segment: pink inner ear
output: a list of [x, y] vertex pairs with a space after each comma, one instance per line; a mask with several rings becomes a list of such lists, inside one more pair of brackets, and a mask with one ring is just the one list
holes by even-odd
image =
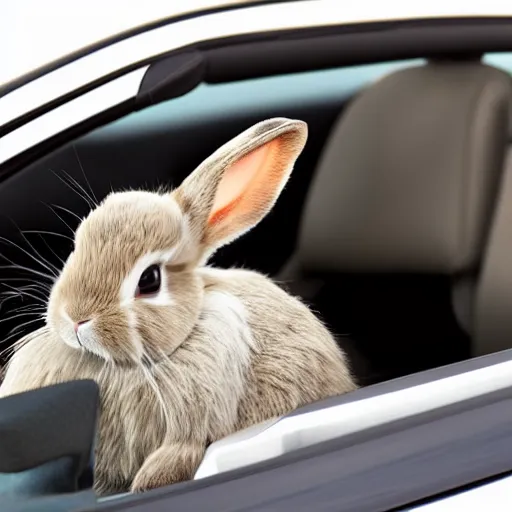
[[268, 143], [251, 152], [230, 166], [225, 172], [217, 190], [213, 208], [209, 218], [209, 224], [213, 224], [228, 215], [241, 199], [247, 191], [251, 189], [251, 185], [257, 176], [259, 170], [265, 167], [264, 164], [271, 148], [272, 143]]

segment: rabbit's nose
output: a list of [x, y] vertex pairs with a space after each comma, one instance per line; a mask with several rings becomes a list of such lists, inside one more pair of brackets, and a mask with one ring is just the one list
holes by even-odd
[[79, 328], [83, 326], [85, 326], [91, 322], [91, 320], [86, 320], [84, 321], [76, 322], [74, 325], [74, 329], [75, 333], [78, 333]]

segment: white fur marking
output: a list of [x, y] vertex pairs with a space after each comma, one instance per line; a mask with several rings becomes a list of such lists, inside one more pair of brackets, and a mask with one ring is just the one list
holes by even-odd
[[173, 256], [174, 263], [178, 265], [186, 262], [194, 258], [197, 251], [197, 241], [193, 237], [191, 228], [189, 215], [182, 213], [181, 220], [181, 235], [180, 240], [176, 248], [176, 251]]
[[[143, 272], [150, 266], [154, 264], [159, 264], [163, 266], [171, 260], [176, 250], [172, 249], [168, 251], [164, 251], [148, 253], [141, 257], [136, 263], [128, 275], [124, 280], [121, 286], [120, 294], [121, 306], [125, 307], [131, 304], [135, 299], [135, 294], [139, 280]], [[142, 297], [137, 299], [149, 304], [160, 306], [170, 306], [174, 303], [169, 290], [169, 285], [166, 273], [162, 267], [161, 276], [161, 286], [159, 292], [153, 297]]]
[[111, 361], [113, 359], [109, 353], [103, 346], [94, 332], [94, 328], [93, 321], [91, 321], [86, 324], [79, 327], [78, 329], [77, 336], [83, 348], [88, 351], [95, 354], [103, 359], [107, 361]]
[[94, 324], [92, 320], [80, 326], [79, 326], [77, 334], [74, 330], [74, 322], [64, 310], [61, 310], [61, 315], [63, 319], [63, 328], [59, 329], [59, 333], [65, 343], [75, 349], [88, 351], [98, 356], [107, 361], [111, 361], [112, 357], [109, 353], [103, 346], [94, 332]]
[[136, 352], [136, 362], [140, 362], [145, 352], [143, 342], [137, 330], [137, 322], [136, 317], [133, 311], [127, 308], [126, 312], [129, 328], [130, 341], [132, 345]]
[[246, 388], [246, 375], [251, 361], [251, 350], [255, 345], [247, 319], [247, 312], [241, 301], [231, 294], [219, 291], [209, 291], [205, 297], [199, 324], [200, 329], [208, 335], [208, 346], [204, 348], [210, 352], [216, 375], [209, 374], [203, 378], [217, 381], [212, 387], [215, 391], [215, 408], [210, 410], [210, 428], [214, 431], [218, 429], [222, 429], [222, 425], [234, 424], [237, 418], [239, 402], [243, 396]]
[[59, 311], [63, 321], [62, 324], [62, 328], [59, 328], [58, 330], [64, 342], [71, 347], [77, 349], [84, 349], [80, 345], [77, 339], [76, 335], [74, 331], [74, 322], [69, 316], [63, 308]]

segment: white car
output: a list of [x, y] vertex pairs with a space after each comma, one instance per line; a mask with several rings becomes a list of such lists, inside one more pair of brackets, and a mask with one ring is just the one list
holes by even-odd
[[91, 490], [93, 441], [98, 400], [96, 387], [76, 382], [0, 400], [0, 497], [3, 511], [88, 510], [328, 511], [447, 510], [510, 510], [512, 499], [512, 289], [512, 164], [510, 148], [512, 101], [512, 6], [490, 0], [475, 7], [468, 1], [422, 2], [348, 3], [337, 0], [294, 0], [277, 2], [232, 2], [180, 12], [149, 3], [145, 19], [68, 54], [64, 41], [61, 57], [0, 84], [0, 241], [11, 240], [2, 246], [0, 332], [5, 348], [43, 323], [41, 315], [49, 286], [40, 259], [57, 271], [71, 250], [71, 234], [94, 201], [119, 188], [176, 185], [213, 150], [253, 123], [274, 116], [306, 120], [310, 136], [289, 184], [269, 217], [258, 227], [214, 257], [213, 263], [222, 267], [242, 265], [268, 274], [306, 301], [330, 327], [349, 356], [361, 389], [317, 403], [211, 444], [194, 480], [139, 495], [121, 495], [98, 500]]

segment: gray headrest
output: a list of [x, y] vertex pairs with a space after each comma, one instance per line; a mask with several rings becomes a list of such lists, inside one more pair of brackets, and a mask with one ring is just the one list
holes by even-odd
[[470, 269], [478, 263], [503, 163], [508, 132], [511, 87], [509, 75], [479, 62], [451, 62], [429, 64], [396, 72], [377, 82], [351, 103], [331, 133], [316, 173], [306, 205], [297, 254], [302, 268], [309, 270], [339, 271], [420, 272], [453, 273]]

